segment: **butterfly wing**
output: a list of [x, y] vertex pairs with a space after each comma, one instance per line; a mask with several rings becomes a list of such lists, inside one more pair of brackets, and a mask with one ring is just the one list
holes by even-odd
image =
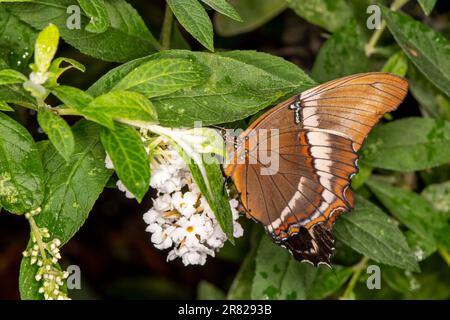
[[[334, 246], [331, 229], [337, 216], [353, 208], [353, 196], [349, 187], [352, 177], [357, 171], [357, 153], [370, 130], [384, 114], [397, 108], [407, 93], [407, 83], [402, 78], [384, 73], [369, 73], [350, 76], [329, 82], [306, 91], [282, 103], [262, 116], [239, 137], [245, 142], [236, 151], [234, 162], [227, 167], [226, 174], [232, 178], [241, 196], [241, 200], [249, 215], [262, 223], [275, 242], [287, 248], [299, 260], [307, 260], [316, 265], [321, 262], [329, 263]], [[269, 158], [278, 160], [277, 166], [262, 160], [261, 154], [271, 154]]]

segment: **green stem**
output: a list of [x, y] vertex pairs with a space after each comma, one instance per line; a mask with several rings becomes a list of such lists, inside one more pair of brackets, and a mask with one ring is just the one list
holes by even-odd
[[[386, 27], [386, 22], [383, 20], [381, 24], [380, 28], [375, 31], [369, 41], [365, 46], [365, 52], [368, 57], [369, 57], [374, 53], [376, 52], [376, 48], [375, 48], [380, 38]], [[396, 0], [391, 4], [390, 9], [393, 11], [397, 11], [407, 3], [410, 1], [408, 0]]]
[[41, 253], [42, 259], [45, 261], [47, 258], [45, 250], [45, 247], [43, 242], [42, 237], [40, 230], [35, 221], [33, 217], [33, 216], [30, 215], [28, 218], [29, 224], [30, 224], [31, 232], [35, 238], [38, 246]]
[[60, 115], [63, 116], [63, 115], [68, 116], [81, 116], [81, 114], [77, 111], [75, 109], [67, 108], [59, 108], [55, 109], [52, 109], [57, 112], [59, 116]]
[[355, 287], [362, 273], [362, 272], [366, 267], [368, 263], [369, 259], [368, 257], [363, 257], [360, 262], [356, 264], [353, 268], [353, 274], [347, 287], [344, 293], [341, 297], [341, 299], [350, 299], [352, 296]]
[[169, 5], [166, 5], [164, 20], [162, 29], [161, 34], [161, 39], [160, 37], [161, 43], [161, 50], [166, 50], [170, 49], [173, 20], [173, 13]]
[[447, 250], [443, 248], [439, 248], [438, 250], [441, 256], [450, 268], [450, 254]]

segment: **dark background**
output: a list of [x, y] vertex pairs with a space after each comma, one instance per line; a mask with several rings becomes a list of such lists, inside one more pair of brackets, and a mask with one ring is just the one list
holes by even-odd
[[[229, 286], [249, 248], [250, 231], [253, 223], [241, 218], [246, 233], [244, 237], [237, 240], [237, 247], [227, 245], [216, 258], [209, 257], [205, 266], [195, 267], [184, 267], [181, 261], [165, 262], [167, 252], [155, 249], [150, 242], [150, 234], [146, 233], [142, 216], [151, 206], [151, 194], [139, 205], [133, 200], [126, 199], [123, 193], [114, 189], [105, 189], [96, 204], [85, 224], [75, 236], [62, 250], [62, 266], [73, 264], [80, 266], [82, 274], [82, 289], [69, 292], [72, 298], [98, 299], [111, 298], [119, 299], [184, 298], [195, 298], [199, 281], [205, 280], [226, 291]], [[230, 38], [215, 37], [215, 45], [216, 49], [249, 49], [263, 51], [282, 57], [295, 63], [306, 71], [310, 70], [317, 54], [326, 36], [326, 31], [310, 24], [299, 17], [291, 10], [286, 10], [271, 21], [255, 31]], [[0, 299], [19, 299], [18, 278], [21, 256], [29, 237], [29, 231], [26, 219], [1, 211], [0, 216]], [[58, 55], [75, 58], [86, 66], [87, 70], [84, 74], [74, 71], [67, 72], [60, 82], [86, 89], [107, 71], [117, 65], [85, 56], [62, 42]], [[138, 10], [154, 35], [158, 37], [164, 13], [164, 0], [129, 1]], [[425, 18], [415, 5], [409, 5], [404, 9], [413, 16], [431, 23], [438, 12], [448, 12], [450, 8], [449, 1], [439, 1], [431, 17]], [[32, 133], [37, 141], [47, 138], [38, 129], [35, 116], [28, 111], [21, 109], [19, 115], [22, 122]], [[408, 104], [408, 116], [419, 115], [419, 110], [415, 101], [409, 97], [404, 104]], [[194, 51], [204, 49], [187, 34], [182, 32]], [[406, 115], [405, 109], [401, 107], [396, 113], [396, 118]], [[389, 41], [389, 33], [385, 32], [385, 40]], [[78, 119], [74, 118], [68, 121], [73, 122]]]

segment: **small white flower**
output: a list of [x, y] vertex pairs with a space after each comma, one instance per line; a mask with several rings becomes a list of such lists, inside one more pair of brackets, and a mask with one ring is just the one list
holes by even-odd
[[196, 212], [195, 204], [197, 203], [198, 195], [192, 192], [187, 192], [183, 194], [182, 192], [175, 192], [172, 196], [172, 204], [174, 208], [178, 210], [182, 215], [189, 218], [191, 216]]
[[158, 211], [162, 212], [172, 210], [172, 197], [168, 194], [164, 194], [154, 199], [153, 200], [153, 208]]
[[125, 192], [125, 196], [130, 199], [134, 199], [136, 198], [125, 186], [122, 182], [123, 181], [118, 180], [116, 184], [116, 185], [120, 191]]
[[114, 166], [112, 161], [109, 155], [107, 154], [106, 153], [105, 162], [105, 167], [108, 169], [114, 169]]

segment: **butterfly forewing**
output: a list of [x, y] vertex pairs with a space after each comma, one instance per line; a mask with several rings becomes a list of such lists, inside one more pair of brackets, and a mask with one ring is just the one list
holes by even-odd
[[[352, 178], [357, 171], [357, 152], [369, 132], [384, 114], [397, 108], [407, 94], [407, 82], [401, 78], [387, 73], [369, 73], [350, 76], [329, 82], [308, 90], [285, 101], [263, 115], [241, 134], [240, 140], [244, 142], [237, 149], [234, 156], [235, 161], [226, 168], [226, 174], [232, 178], [241, 197], [242, 203], [249, 215], [263, 224], [275, 242], [289, 249], [298, 260], [308, 260], [316, 265], [321, 262], [329, 263], [333, 249], [332, 226], [338, 215], [353, 208], [353, 196], [349, 187]], [[262, 160], [261, 154], [270, 154], [272, 160], [277, 158], [277, 167]]]

